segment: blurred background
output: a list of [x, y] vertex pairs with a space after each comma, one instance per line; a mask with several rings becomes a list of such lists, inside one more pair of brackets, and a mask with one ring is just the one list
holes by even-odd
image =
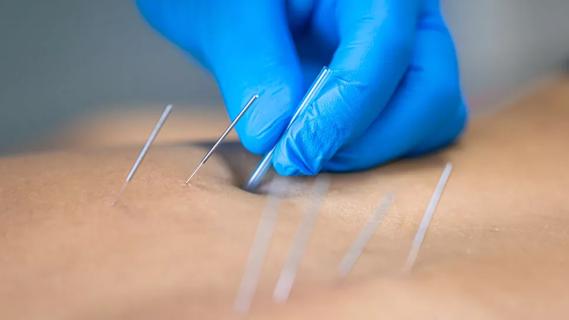
[[[138, 108], [155, 104], [160, 108], [165, 102], [222, 110], [220, 94], [211, 77], [192, 62], [190, 58], [156, 34], [140, 17], [133, 1], [101, 0], [0, 0], [0, 154], [26, 150], [61, 126], [77, 118], [112, 109]], [[567, 69], [569, 54], [569, 0], [492, 0], [462, 1], [442, 0], [444, 11], [457, 44], [462, 70], [462, 82], [466, 96], [474, 113], [490, 110], [509, 97], [519, 94], [532, 83], [558, 70]]]

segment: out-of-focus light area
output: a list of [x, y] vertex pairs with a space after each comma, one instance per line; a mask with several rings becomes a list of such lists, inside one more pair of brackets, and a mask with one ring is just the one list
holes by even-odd
[[[81, 0], [0, 0], [0, 153], [26, 150], [61, 126], [79, 117], [107, 110], [133, 108], [155, 104], [160, 108], [167, 103], [181, 104], [204, 108], [219, 108], [222, 102], [218, 89], [210, 76], [192, 62], [187, 56], [158, 35], [141, 19], [133, 1], [99, 0], [95, 1]], [[569, 0], [500, 0], [454, 1], [443, 1], [444, 12], [457, 44], [461, 66], [464, 91], [474, 113], [489, 110], [510, 96], [520, 94], [529, 84], [566, 67], [569, 56]]]

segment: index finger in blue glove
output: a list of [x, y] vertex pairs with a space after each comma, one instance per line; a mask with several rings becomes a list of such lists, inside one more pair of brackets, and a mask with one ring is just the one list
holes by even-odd
[[299, 117], [285, 134], [278, 144], [273, 159], [273, 165], [278, 173], [284, 175], [315, 175], [322, 169], [323, 164], [333, 156], [339, 148], [364, 132], [385, 106], [394, 92], [408, 65], [412, 51], [415, 26], [419, 8], [418, 1], [383, 1], [375, 0], [355, 1], [340, 0], [337, 5], [340, 44], [334, 55], [330, 68], [333, 72], [331, 79], [320, 95]]
[[233, 118], [237, 116], [246, 102], [255, 94], [259, 94], [260, 98], [251, 108], [237, 125], [236, 130], [245, 147], [255, 153], [264, 153], [275, 144], [287, 124], [295, 105], [300, 98], [304, 84], [303, 77], [293, 41], [288, 26], [285, 3], [260, 0], [250, 0], [246, 5], [242, 1], [230, 0], [187, 1], [171, 0], [137, 0], [140, 10], [150, 23], [164, 35], [194, 56], [213, 73], [222, 91], [229, 115]]
[[[264, 0], [256, 0], [254, 5], [244, 5], [241, 1], [237, 1], [240, 8], [226, 9], [221, 12], [241, 13], [239, 20], [220, 25], [222, 29], [207, 47], [206, 54], [210, 57], [213, 73], [221, 89], [229, 113], [232, 118], [238, 114], [243, 106], [252, 95], [259, 94], [260, 98], [237, 125], [236, 130], [244, 146], [253, 153], [262, 154], [275, 145], [287, 124], [302, 93], [304, 85], [302, 72], [292, 37], [289, 30], [284, 3], [275, 4]], [[231, 32], [228, 32], [227, 26], [231, 26]]]

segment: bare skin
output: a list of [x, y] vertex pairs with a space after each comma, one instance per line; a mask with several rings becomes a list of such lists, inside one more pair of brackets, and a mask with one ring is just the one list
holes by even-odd
[[[332, 176], [332, 188], [327, 196], [288, 304], [272, 304], [271, 294], [309, 193], [305, 192], [313, 179], [295, 179], [281, 213], [251, 313], [252, 319], [317, 318], [343, 319], [402, 318], [448, 319], [513, 318], [561, 318], [569, 312], [569, 204], [569, 172], [567, 168], [569, 132], [569, 81], [565, 78], [497, 115], [476, 119], [461, 143], [445, 151], [418, 159], [408, 159], [372, 171]], [[188, 188], [182, 182], [205, 151], [203, 141], [211, 142], [226, 124], [221, 117], [197, 117], [181, 112], [173, 117], [116, 207], [111, 205], [140, 144], [153, 124], [155, 114], [111, 123], [98, 121], [89, 128], [74, 132], [66, 147], [56, 151], [0, 157], [0, 319], [140, 319], [175, 318], [216, 319], [236, 317], [231, 308], [266, 196], [246, 193], [237, 186], [256, 163], [237, 143], [227, 143], [207, 164]], [[396, 202], [347, 279], [340, 281], [337, 271], [339, 261], [383, 195], [394, 190]], [[455, 168], [437, 211], [414, 270], [409, 275], [400, 272], [416, 228], [445, 162], [451, 161]], [[111, 141], [118, 133], [123, 139], [118, 143]]]

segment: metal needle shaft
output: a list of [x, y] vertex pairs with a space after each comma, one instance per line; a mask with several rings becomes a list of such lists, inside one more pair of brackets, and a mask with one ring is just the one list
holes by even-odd
[[148, 138], [146, 142], [140, 151], [133, 165], [128, 173], [126, 178], [113, 205], [117, 202], [124, 191], [127, 185], [133, 178], [138, 169], [146, 155], [152, 143], [153, 143], [168, 117], [172, 111], [173, 107], [172, 105], [167, 105], [162, 113], [161, 117], [155, 125]]
[[282, 200], [282, 195], [286, 190], [289, 184], [286, 180], [277, 178], [269, 183], [269, 194], [266, 206], [261, 216], [253, 242], [248, 257], [243, 275], [234, 305], [234, 310], [242, 314], [248, 312], [252, 302], [259, 280], [264, 261], [267, 254], [276, 224], [279, 212], [279, 206]]
[[311, 198], [311, 202], [305, 212], [298, 230], [295, 236], [287, 258], [279, 277], [273, 293], [273, 300], [279, 303], [283, 303], [287, 301], [291, 292], [300, 264], [308, 243], [310, 236], [313, 231], [320, 208], [330, 184], [330, 180], [325, 176], [319, 178], [315, 183], [312, 189], [314, 194]]
[[339, 272], [341, 277], [346, 277], [350, 272], [363, 252], [367, 244], [372, 237], [374, 233], [382, 222], [388, 210], [393, 202], [394, 197], [393, 194], [389, 193], [383, 199], [378, 207], [370, 218], [365, 226], [361, 231], [349, 249], [339, 265]]
[[422, 220], [414, 239], [404, 267], [404, 272], [409, 272], [413, 267], [417, 258], [427, 231], [439, 202], [445, 187], [447, 183], [453, 168], [451, 163], [447, 163], [442, 173], [438, 183], [423, 216]]
[[211, 149], [207, 152], [196, 167], [192, 173], [187, 179], [185, 183], [187, 185], [196, 174], [206, 162], [207, 162], [219, 145], [227, 136], [236, 125], [246, 112], [254, 103], [260, 96], [256, 94], [250, 98], [250, 99], [237, 116], [230, 124], [218, 139]]

